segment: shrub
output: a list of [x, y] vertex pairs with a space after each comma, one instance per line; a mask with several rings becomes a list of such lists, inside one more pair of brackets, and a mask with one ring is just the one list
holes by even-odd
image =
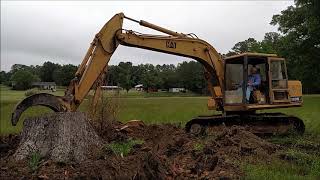
[[33, 152], [31, 156], [30, 155], [29, 163], [29, 167], [32, 172], [36, 171], [39, 167], [40, 162], [41, 158], [40, 153], [38, 152]]
[[38, 89], [32, 88], [34, 89], [30, 89], [25, 92], [25, 95], [26, 97], [39, 93]]
[[196, 145], [195, 143], [193, 147], [195, 151], [202, 151], [204, 149], [204, 145], [201, 143], [196, 143]]
[[144, 143], [144, 141], [139, 139], [137, 140], [129, 139], [128, 141], [124, 142], [114, 142], [110, 144], [108, 144], [106, 148], [111, 150], [113, 153], [122, 157], [126, 156], [131, 152], [132, 148], [136, 145], [140, 145]]
[[106, 130], [110, 129], [110, 127], [113, 127], [114, 121], [115, 123], [117, 117], [120, 110], [120, 104], [119, 93], [117, 90], [115, 93], [108, 96], [106, 95], [107, 93], [102, 90], [101, 94], [102, 94], [96, 107], [92, 106], [93, 97], [89, 97], [90, 101], [88, 105], [89, 115], [91, 120], [92, 118], [93, 122], [93, 124], [99, 133], [101, 133]]

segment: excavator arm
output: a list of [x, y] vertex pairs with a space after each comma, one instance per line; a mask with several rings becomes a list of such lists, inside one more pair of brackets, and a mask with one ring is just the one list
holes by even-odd
[[[205, 76], [208, 82], [208, 86], [215, 102], [215, 106], [217, 110], [223, 110], [222, 99], [222, 93], [224, 77], [223, 64], [221, 57], [211, 45], [203, 40], [194, 37], [190, 35], [175, 32], [144, 21], [138, 21], [125, 16], [122, 12], [112, 17], [95, 36], [88, 50], [73, 79], [65, 92], [65, 96], [58, 96], [42, 93], [31, 96], [21, 101], [16, 107], [12, 115], [12, 124], [16, 125], [22, 113], [28, 108], [32, 106], [39, 105], [45, 106], [57, 112], [66, 111], [76, 111], [92, 87], [96, 84], [96, 90], [94, 96], [93, 105], [95, 105], [101, 92], [100, 87], [102, 81], [107, 71], [109, 61], [119, 44], [126, 46], [145, 49], [175, 55], [191, 58], [199, 62], [204, 66], [206, 74]], [[151, 35], [140, 34], [131, 30], [126, 30], [122, 29], [123, 19], [127, 19], [138, 23], [143, 26], [168, 34], [167, 36]]]

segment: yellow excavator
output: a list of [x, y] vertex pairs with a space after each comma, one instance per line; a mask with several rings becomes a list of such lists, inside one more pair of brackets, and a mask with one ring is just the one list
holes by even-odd
[[[208, 108], [214, 110], [223, 112], [219, 115], [207, 116], [199, 116], [189, 121], [186, 125], [186, 131], [196, 134], [205, 133], [209, 128], [222, 125], [227, 126], [237, 125], [244, 126], [253, 133], [258, 134], [284, 134], [292, 131], [302, 134], [305, 128], [303, 121], [296, 117], [287, 115], [280, 113], [259, 113], [256, 111], [267, 109], [297, 107], [302, 106], [302, 86], [300, 81], [288, 81], [285, 59], [278, 57], [274, 54], [246, 53], [229, 57], [223, 59], [213, 46], [198, 37], [193, 33], [187, 34], [175, 32], [142, 20], [139, 21], [128, 17], [121, 13], [113, 16], [102, 28], [95, 36], [85, 56], [76, 73], [74, 78], [66, 90], [64, 96], [55, 96], [50, 94], [42, 93], [33, 95], [26, 98], [17, 104], [12, 114], [12, 125], [16, 125], [22, 113], [31, 106], [40, 105], [48, 107], [56, 112], [76, 111], [90, 90], [95, 86], [95, 92], [93, 98], [93, 106], [95, 107], [100, 96], [101, 92], [100, 86], [106, 75], [109, 61], [119, 44], [126, 46], [144, 49], [191, 58], [201, 63], [205, 70], [205, 75], [211, 95], [208, 101]], [[130, 30], [122, 29], [124, 19], [130, 20], [148, 28], [161, 32], [168, 35], [155, 35], [143, 34]], [[247, 91], [248, 89], [248, 79], [250, 71], [253, 67], [259, 72], [261, 81], [260, 85], [253, 90], [248, 101]]]

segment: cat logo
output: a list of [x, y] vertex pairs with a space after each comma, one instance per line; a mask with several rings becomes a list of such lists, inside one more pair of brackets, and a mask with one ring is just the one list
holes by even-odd
[[169, 40], [167, 41], [166, 42], [166, 47], [169, 48], [174, 48], [175, 50], [176, 46], [176, 42]]

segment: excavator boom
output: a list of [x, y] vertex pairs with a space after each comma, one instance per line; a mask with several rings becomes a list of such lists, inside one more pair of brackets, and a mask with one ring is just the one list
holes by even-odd
[[[22, 112], [31, 106], [38, 105], [42, 105], [50, 108], [56, 111], [76, 111], [79, 106], [95, 83], [106, 73], [109, 61], [119, 44], [127, 46], [151, 50], [171, 54], [192, 58], [203, 64], [208, 74], [207, 76], [210, 89], [212, 93], [212, 97], [216, 100], [217, 109], [222, 109], [223, 64], [221, 57], [211, 45], [203, 40], [184, 34], [175, 32], [153, 24], [142, 20], [138, 21], [125, 16], [122, 12], [112, 17], [95, 36], [86, 54], [75, 75], [75, 77], [70, 83], [63, 97], [52, 96], [44, 94], [39, 94], [35, 96], [30, 96], [17, 105], [12, 116], [12, 124], [15, 125], [18, 121]], [[138, 23], [143, 26], [168, 34], [168, 36], [146, 35], [135, 33], [134, 31], [122, 29], [122, 25], [125, 18]], [[211, 78], [216, 77], [217, 84], [213, 87]], [[95, 95], [95, 100], [101, 90], [97, 89]], [[49, 96], [51, 100], [48, 99]]]

